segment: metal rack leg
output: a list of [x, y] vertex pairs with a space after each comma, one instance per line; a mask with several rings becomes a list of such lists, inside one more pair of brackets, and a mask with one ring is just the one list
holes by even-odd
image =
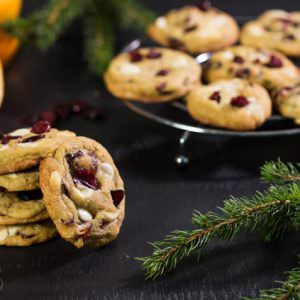
[[189, 163], [189, 159], [186, 152], [186, 146], [185, 148], [188, 138], [189, 138], [191, 133], [187, 131], [185, 131], [182, 135], [179, 140], [179, 152], [175, 157], [175, 162], [178, 167], [186, 167]]

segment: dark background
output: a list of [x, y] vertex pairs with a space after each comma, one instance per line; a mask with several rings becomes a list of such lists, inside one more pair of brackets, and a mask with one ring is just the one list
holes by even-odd
[[[89, 249], [79, 250], [58, 238], [47, 243], [23, 249], [13, 248], [0, 248], [0, 299], [221, 299], [237, 299], [242, 295], [255, 296], [259, 289], [273, 286], [273, 280], [284, 279], [283, 272], [297, 265], [297, 255], [300, 251], [300, 239], [297, 234], [291, 234], [282, 241], [267, 244], [262, 242], [256, 234], [242, 236], [230, 243], [212, 243], [199, 265], [194, 257], [187, 259], [176, 272], [154, 282], [145, 282], [139, 264], [133, 257], [149, 255], [152, 249], [146, 242], [160, 239], [171, 230], [191, 228], [190, 220], [194, 208], [203, 212], [214, 210], [230, 195], [251, 195], [255, 190], [263, 188], [258, 179], [258, 169], [264, 161], [278, 158], [294, 162], [299, 160], [299, 136], [286, 138], [236, 139], [193, 136], [189, 143], [189, 151], [192, 161], [188, 170], [181, 172], [176, 169], [173, 161], [180, 132], [151, 122], [136, 115], [108, 94], [99, 79], [95, 78], [87, 72], [82, 57], [80, 34], [73, 30], [48, 51], [41, 52], [31, 48], [23, 48], [6, 72], [6, 93], [5, 102], [0, 114], [0, 132], [19, 127], [18, 118], [24, 113], [47, 110], [53, 103], [83, 99], [105, 110], [105, 119], [96, 122], [75, 118], [59, 125], [60, 128], [69, 129], [100, 141], [113, 155], [127, 186], [127, 214], [120, 236], [114, 243], [102, 249], [94, 250]], [[299, 1], [249, 1], [215, 1], [216, 6], [237, 16], [254, 16], [268, 8], [300, 9]], [[154, 1], [144, 1], [150, 7], [159, 12], [164, 12], [169, 8], [184, 5], [188, 1]], [[25, 13], [44, 2], [25, 0]], [[130, 32], [119, 36], [119, 46], [134, 36]]]

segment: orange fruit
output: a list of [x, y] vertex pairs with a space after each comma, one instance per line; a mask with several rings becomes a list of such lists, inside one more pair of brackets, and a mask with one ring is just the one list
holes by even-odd
[[[0, 30], [0, 59], [3, 63], [5, 65], [10, 61], [18, 49], [19, 47], [19, 41], [18, 39], [7, 34], [4, 31]], [[5, 21], [14, 19], [19, 16], [21, 10], [22, 4], [22, 0], [0, 0], [0, 23]]]

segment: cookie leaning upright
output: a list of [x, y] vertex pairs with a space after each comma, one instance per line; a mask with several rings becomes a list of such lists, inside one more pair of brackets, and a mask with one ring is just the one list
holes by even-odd
[[3, 136], [0, 142], [0, 174], [13, 173], [27, 169], [38, 165], [41, 159], [52, 155], [59, 145], [63, 143], [66, 138], [74, 136], [76, 135], [72, 132], [68, 131], [60, 131], [56, 129], [51, 129], [51, 128], [48, 122], [40, 121], [35, 124], [32, 128], [20, 129]]
[[40, 169], [40, 181], [45, 203], [51, 218], [54, 222], [60, 235], [65, 239], [79, 248], [85, 246], [100, 247], [109, 243], [117, 237], [124, 217], [125, 203], [124, 184], [114, 163], [107, 150], [98, 143], [90, 139], [82, 137], [75, 137], [67, 140], [58, 148], [53, 157], [47, 158], [41, 162]]
[[200, 82], [201, 68], [197, 63], [194, 58], [184, 53], [174, 50], [162, 48], [141, 48], [128, 53], [123, 53], [119, 55], [113, 60], [104, 76], [105, 82], [108, 89], [113, 95], [121, 99], [128, 100], [136, 100], [150, 103], [171, 101], [184, 95]]
[[269, 10], [264, 13], [255, 20], [245, 24], [242, 30], [241, 37], [241, 43], [245, 45], [273, 49], [279, 51], [289, 56], [300, 56], [300, 12], [289, 12], [282, 10]]
[[198, 54], [203, 52], [214, 51], [233, 45], [239, 39], [239, 28], [234, 18], [227, 14], [210, 6], [209, 1], [204, 1], [203, 3], [197, 6], [186, 6], [182, 8], [172, 10], [165, 15], [158, 18], [154, 23], [149, 26], [148, 31], [151, 38], [160, 44], [166, 46], [188, 52], [194, 54]]

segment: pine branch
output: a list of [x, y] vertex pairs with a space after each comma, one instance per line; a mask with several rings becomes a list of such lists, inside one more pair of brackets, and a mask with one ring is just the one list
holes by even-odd
[[91, 0], [50, 0], [48, 4], [41, 10], [35, 12], [27, 18], [22, 18], [2, 24], [2, 28], [10, 34], [18, 37], [22, 41], [26, 43], [32, 43], [41, 48], [46, 48], [53, 44], [57, 40], [59, 36], [72, 21], [82, 15]]
[[146, 279], [154, 279], [176, 268], [179, 262], [196, 251], [201, 254], [210, 240], [215, 238], [223, 240], [231, 240], [237, 233], [245, 231], [257, 231], [263, 234], [266, 239], [276, 238], [280, 238], [293, 227], [298, 227], [298, 208], [300, 200], [300, 190], [298, 185], [294, 183], [285, 187], [281, 186], [273, 186], [264, 193], [257, 193], [252, 199], [242, 198], [232, 198], [226, 201], [223, 208], [221, 208], [221, 214], [209, 213], [205, 214], [197, 213], [193, 216], [193, 223], [198, 229], [183, 231], [175, 231], [170, 234], [162, 241], [155, 242], [151, 244], [154, 249], [153, 254], [147, 257], [138, 258], [142, 263], [143, 267], [146, 271]]
[[121, 28], [127, 28], [131, 27], [140, 31], [145, 32], [149, 24], [155, 20], [156, 16], [153, 12], [145, 8], [142, 4], [138, 3], [138, 0], [105, 0], [112, 8], [117, 14]]
[[246, 300], [268, 300], [272, 299], [281, 300], [296, 300], [300, 299], [300, 269], [299, 267], [287, 272], [288, 277], [286, 281], [282, 282], [278, 282], [282, 285], [280, 287], [274, 288], [267, 290], [263, 290], [257, 298], [249, 298], [245, 297], [241, 299]]
[[114, 19], [111, 14], [107, 14], [109, 10], [103, 4], [99, 3], [98, 7], [91, 6], [84, 20], [85, 44], [85, 58], [88, 63], [90, 71], [91, 71], [97, 75], [101, 76], [105, 70], [112, 58], [114, 54], [115, 39], [114, 36]]
[[264, 182], [270, 182], [280, 184], [284, 184], [288, 182], [295, 181], [300, 181], [300, 164], [292, 165], [294, 164], [288, 163], [284, 163], [279, 160], [276, 162], [269, 162], [265, 163], [261, 169], [261, 177]]

